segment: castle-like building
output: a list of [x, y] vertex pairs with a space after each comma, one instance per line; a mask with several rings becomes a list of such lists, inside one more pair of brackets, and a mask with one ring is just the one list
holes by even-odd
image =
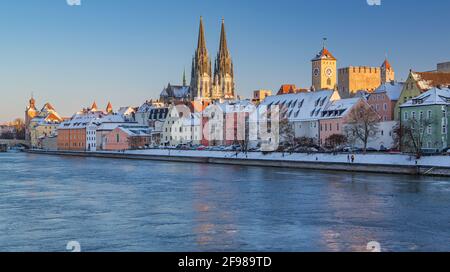
[[337, 69], [337, 60], [329, 50], [324, 45], [321, 51], [312, 60], [312, 86], [313, 90], [333, 89], [338, 90], [341, 97], [345, 98], [354, 96], [359, 91], [366, 91], [370, 93], [376, 89], [382, 84], [393, 81], [395, 81], [395, 71], [387, 59], [383, 63], [380, 67], [356, 66], [351, 66]]
[[219, 51], [216, 58], [214, 66], [214, 76], [212, 73], [212, 65], [206, 44], [205, 32], [204, 29], [203, 20], [201, 17], [200, 24], [197, 49], [192, 60], [191, 81], [190, 86], [192, 99], [209, 100], [230, 100], [236, 97], [235, 92], [234, 71], [232, 59], [228, 47], [224, 20], [222, 20], [222, 26], [221, 30]]

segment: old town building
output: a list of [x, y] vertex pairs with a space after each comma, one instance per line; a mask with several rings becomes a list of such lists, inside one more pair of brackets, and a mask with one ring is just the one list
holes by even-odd
[[408, 78], [405, 83], [399, 99], [396, 104], [395, 109], [395, 119], [398, 120], [400, 119], [400, 106], [410, 100], [422, 94], [435, 87], [446, 87], [450, 86], [450, 73], [440, 72], [416, 72], [410, 71]]
[[[417, 138], [415, 140], [421, 147], [424, 151], [435, 152], [440, 152], [450, 147], [450, 132], [448, 128], [450, 121], [450, 88], [439, 88], [435, 87], [424, 93], [404, 103], [400, 107], [400, 121], [403, 128], [412, 129]], [[414, 151], [411, 145], [411, 138], [404, 136], [402, 139], [402, 151]], [[403, 134], [407, 133], [403, 130]]]
[[386, 59], [380, 67], [352, 66], [338, 69], [338, 88], [340, 93], [342, 97], [353, 97], [356, 93], [360, 91], [364, 91], [370, 93], [377, 89], [381, 84], [393, 81], [395, 80], [395, 73], [392, 67], [387, 59]]
[[327, 89], [334, 90], [337, 86], [337, 60], [331, 53], [324, 45], [322, 49], [316, 56], [312, 61], [312, 85], [314, 90], [320, 90]]

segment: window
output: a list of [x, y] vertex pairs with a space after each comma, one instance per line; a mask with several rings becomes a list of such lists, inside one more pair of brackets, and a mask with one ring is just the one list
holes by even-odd
[[429, 119], [433, 118], [432, 117], [432, 111], [430, 110], [428, 110], [427, 117]]
[[442, 134], [447, 134], [447, 128], [446, 124], [443, 124], [442, 127]]
[[388, 107], [387, 103], [384, 103], [383, 108], [384, 106], [384, 111], [387, 111]]
[[419, 120], [423, 120], [424, 112], [422, 111], [420, 111], [419, 116]]
[[430, 125], [428, 125], [427, 130], [427, 134], [430, 135], [432, 134], [432, 126]]
[[116, 142], [119, 143], [120, 139], [120, 135], [118, 134], [116, 134]]
[[404, 115], [404, 120], [407, 121], [409, 119], [408, 112], [405, 112]]
[[414, 110], [411, 114], [413, 120], [417, 119], [416, 118], [416, 113]]

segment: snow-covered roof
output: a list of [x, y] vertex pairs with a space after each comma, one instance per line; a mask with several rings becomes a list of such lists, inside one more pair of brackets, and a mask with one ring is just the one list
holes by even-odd
[[348, 114], [353, 107], [360, 101], [366, 99], [362, 97], [357, 97], [355, 98], [350, 98], [338, 100], [336, 100], [331, 103], [323, 110], [322, 115], [320, 119], [330, 119], [339, 118], [344, 116]]
[[140, 106], [137, 111], [139, 113], [146, 113], [150, 111], [150, 110], [154, 108], [154, 107], [151, 102], [146, 102]]
[[100, 127], [104, 124], [122, 124], [126, 123], [124, 119], [121, 115], [116, 114], [112, 114], [106, 115], [104, 113], [95, 111], [97, 112], [90, 112], [79, 114], [75, 114], [72, 118], [61, 123], [58, 129], [68, 129], [85, 128], [91, 124]]
[[411, 107], [415, 106], [432, 105], [450, 105], [450, 89], [448, 88], [432, 88], [432, 89], [412, 99], [401, 105], [401, 107]]
[[260, 105], [269, 107], [274, 106], [280, 106], [280, 109], [284, 107], [286, 111], [286, 117], [291, 121], [310, 121], [319, 119], [322, 112], [330, 102], [340, 99], [339, 93], [332, 90], [320, 90], [313, 92], [305, 92], [290, 94], [271, 96], [267, 97]]
[[385, 93], [389, 98], [389, 99], [393, 101], [397, 101], [399, 98], [403, 89], [404, 85], [404, 83], [394, 82], [390, 82], [388, 83], [384, 83], [373, 92], [375, 94], [381, 94]]
[[188, 97], [190, 94], [190, 86], [184, 86], [170, 85], [169, 83], [168, 87], [164, 88], [165, 89], [161, 92], [160, 96], [165, 97], [172, 97], [181, 99], [184, 98]]
[[151, 132], [151, 131], [149, 127], [141, 126], [119, 126], [118, 128], [130, 136], [134, 136], [149, 137]]
[[411, 75], [413, 78], [417, 83], [420, 89], [424, 91], [426, 91], [434, 87], [436, 87], [440, 85], [444, 87], [449, 87], [450, 85], [450, 73], [442, 72], [411, 72]]
[[61, 123], [58, 129], [81, 129], [85, 128], [91, 124], [91, 122], [97, 118], [94, 114], [88, 114], [84, 115], [76, 115], [71, 119], [65, 121]]
[[125, 107], [120, 107], [118, 111], [118, 115], [119, 114], [123, 116], [128, 116], [135, 112], [135, 109], [133, 107], [127, 106]]

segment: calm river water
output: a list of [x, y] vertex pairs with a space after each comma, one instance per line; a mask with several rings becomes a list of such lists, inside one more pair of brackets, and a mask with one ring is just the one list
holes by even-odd
[[14, 153], [0, 153], [0, 251], [66, 251], [67, 242], [74, 240], [80, 242], [82, 251], [364, 251], [368, 242], [377, 240], [385, 251], [450, 251], [450, 180], [441, 178], [328, 172], [249, 167], [85, 158], [72, 158]]

